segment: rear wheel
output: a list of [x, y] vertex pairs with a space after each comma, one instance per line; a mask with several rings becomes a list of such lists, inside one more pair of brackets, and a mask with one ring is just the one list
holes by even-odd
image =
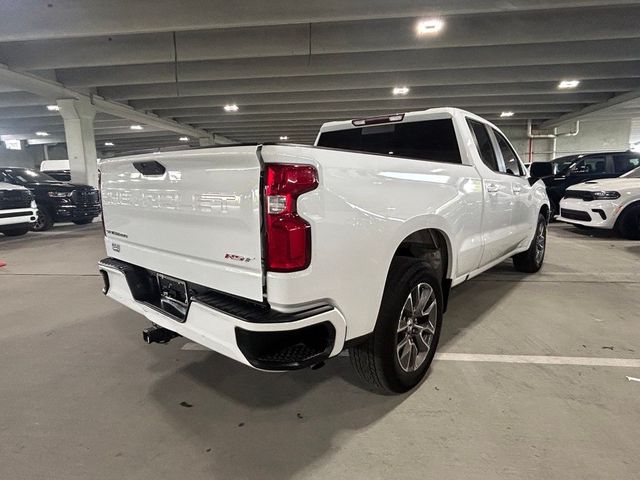
[[358, 376], [371, 388], [382, 393], [403, 393], [416, 386], [424, 377], [434, 357], [441, 330], [443, 298], [440, 281], [431, 273], [426, 263], [412, 258], [398, 257], [393, 260], [387, 280], [379, 313], [374, 331], [367, 341], [350, 349], [351, 362]]
[[635, 240], [640, 239], [640, 203], [635, 205], [632, 205], [624, 209], [619, 218], [616, 224], [616, 229], [619, 234], [625, 238]]
[[77, 225], [84, 225], [89, 224], [93, 222], [93, 217], [91, 218], [75, 220], [72, 222]]
[[18, 227], [20, 228], [7, 229], [2, 232], [5, 235], [11, 237], [20, 236], [24, 235], [29, 232], [30, 227]]
[[33, 230], [38, 232], [43, 231], [49, 230], [53, 225], [53, 218], [50, 212], [45, 209], [38, 209], [35, 222], [32, 228]]
[[540, 270], [543, 263], [546, 250], [546, 244], [547, 222], [545, 217], [543, 214], [539, 214], [535, 234], [529, 247], [526, 251], [513, 256], [513, 262], [516, 270], [527, 273], [534, 273]]

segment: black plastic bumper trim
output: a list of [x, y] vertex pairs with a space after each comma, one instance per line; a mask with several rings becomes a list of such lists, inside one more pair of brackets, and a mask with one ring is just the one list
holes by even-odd
[[334, 347], [336, 331], [334, 325], [326, 321], [296, 329], [281, 331], [273, 331], [261, 332], [245, 330], [239, 327], [235, 328], [237, 345], [245, 357], [252, 366], [264, 370], [294, 370], [310, 367], [327, 359]]

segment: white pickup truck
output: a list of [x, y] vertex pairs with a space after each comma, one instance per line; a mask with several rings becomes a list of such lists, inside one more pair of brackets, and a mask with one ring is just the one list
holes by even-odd
[[[105, 240], [108, 257], [100, 262], [105, 294], [148, 318], [154, 325], [142, 333], [147, 342], [166, 342], [178, 334], [238, 361], [259, 369], [280, 371], [317, 365], [347, 348], [357, 374], [374, 389], [395, 393], [409, 390], [420, 382], [434, 357], [450, 288], [511, 257], [518, 271], [537, 272], [543, 263], [549, 206], [544, 184], [529, 176], [509, 142], [497, 128], [476, 115], [451, 107], [331, 123], [322, 126], [314, 146], [273, 144], [227, 146], [109, 159], [100, 164]], [[531, 167], [540, 176], [552, 174], [551, 164], [543, 163]]]

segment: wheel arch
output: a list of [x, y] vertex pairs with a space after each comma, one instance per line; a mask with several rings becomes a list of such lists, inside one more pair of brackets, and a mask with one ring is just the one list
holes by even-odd
[[624, 217], [623, 216], [627, 210], [631, 207], [638, 206], [640, 206], [640, 199], [637, 199], [632, 201], [623, 207], [618, 214], [615, 223], [614, 228], [618, 228], [620, 220]]
[[443, 290], [444, 304], [444, 309], [446, 310], [454, 269], [454, 261], [455, 261], [451, 239], [443, 229], [434, 227], [426, 227], [415, 230], [404, 237], [397, 246], [393, 255], [392, 259], [400, 256], [419, 259], [427, 263], [436, 276], [441, 279], [441, 285]]

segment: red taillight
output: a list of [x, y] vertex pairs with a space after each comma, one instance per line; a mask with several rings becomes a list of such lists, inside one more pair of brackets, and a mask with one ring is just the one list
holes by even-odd
[[311, 259], [311, 225], [297, 214], [297, 198], [302, 194], [315, 189], [318, 185], [318, 178], [317, 171], [314, 167], [306, 165], [280, 164], [267, 164], [265, 174], [265, 208], [267, 245], [266, 252], [266, 264], [268, 270], [278, 272], [291, 272], [305, 269], [309, 266]]

